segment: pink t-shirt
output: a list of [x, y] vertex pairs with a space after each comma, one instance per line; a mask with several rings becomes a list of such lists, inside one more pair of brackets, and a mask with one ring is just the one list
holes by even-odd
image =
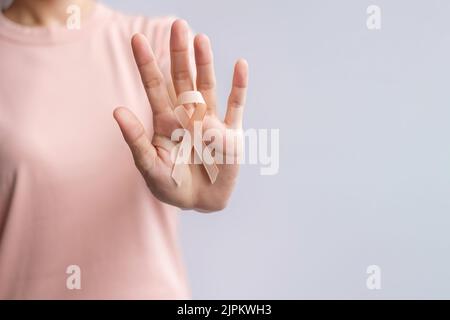
[[[131, 36], [137, 32], [146, 33], [165, 73], [169, 71], [169, 32], [173, 18], [158, 18], [128, 17], [97, 3], [92, 14], [81, 23], [81, 30], [70, 30], [64, 27], [32, 28], [19, 25], [0, 15], [0, 298], [73, 299], [188, 299], [190, 295], [177, 242], [177, 210], [155, 199], [136, 168], [131, 154], [112, 115], [113, 110], [118, 106], [127, 106], [137, 114], [151, 134], [152, 115], [132, 54], [130, 43]], [[81, 280], [81, 291], [67, 285], [68, 280], [73, 284]], [[81, 273], [74, 269], [68, 266], [79, 266]]]

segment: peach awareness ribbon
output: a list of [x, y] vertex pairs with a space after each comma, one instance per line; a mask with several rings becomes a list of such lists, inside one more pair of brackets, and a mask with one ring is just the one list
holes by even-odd
[[[202, 144], [200, 151], [198, 145], [194, 141], [194, 124], [197, 122], [202, 122], [206, 114], [207, 108], [205, 101], [201, 93], [197, 91], [186, 91], [179, 95], [177, 102], [177, 106], [174, 111], [177, 118], [181, 125], [188, 132], [185, 132], [178, 150], [174, 166], [172, 173], [172, 177], [178, 186], [180, 186], [182, 182], [181, 160], [184, 152], [191, 152], [192, 148], [194, 148], [194, 150], [201, 160], [212, 184], [214, 184], [217, 179], [219, 171], [211, 152], [201, 138]], [[183, 106], [188, 104], [194, 104], [195, 108], [191, 117]], [[191, 139], [186, 138], [190, 134]]]

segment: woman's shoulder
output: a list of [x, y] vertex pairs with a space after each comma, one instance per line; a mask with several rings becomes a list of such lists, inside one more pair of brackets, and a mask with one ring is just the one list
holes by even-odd
[[[134, 14], [128, 14], [112, 9], [107, 9], [110, 10], [113, 18], [109, 27], [115, 28], [118, 32], [122, 33], [124, 37], [129, 38], [134, 34], [138, 33], [142, 33], [149, 39], [150, 43], [155, 50], [158, 51], [158, 48], [164, 47], [168, 44], [170, 37], [170, 32], [171, 26], [177, 17], [173, 15], [159, 16], [149, 16]], [[154, 53], [158, 56], [158, 52]]]
[[170, 28], [172, 24], [176, 19], [176, 17], [172, 15], [160, 16], [150, 16], [135, 14], [129, 14], [118, 11], [113, 9], [108, 9], [112, 11], [113, 20], [113, 24], [117, 27], [121, 28], [124, 32], [131, 33], [142, 33], [148, 36], [156, 36], [170, 32]]

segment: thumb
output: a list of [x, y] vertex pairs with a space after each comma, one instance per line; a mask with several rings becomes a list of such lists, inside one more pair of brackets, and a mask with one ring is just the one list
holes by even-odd
[[154, 168], [157, 156], [157, 153], [155, 148], [148, 137], [142, 124], [134, 114], [128, 109], [120, 106], [119, 108], [115, 109], [113, 115], [119, 126], [123, 136], [131, 151], [136, 165], [142, 174], [151, 172]]

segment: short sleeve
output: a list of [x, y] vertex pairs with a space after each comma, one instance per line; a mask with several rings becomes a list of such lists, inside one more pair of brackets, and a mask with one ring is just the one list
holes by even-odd
[[[166, 81], [172, 100], [176, 99], [173, 87], [171, 73], [170, 43], [171, 29], [172, 24], [177, 20], [177, 16], [167, 16], [163, 17], [158, 17], [150, 18], [140, 17], [139, 21], [140, 27], [138, 27], [139, 32], [140, 32], [147, 36], [154, 52], [160, 69]], [[194, 80], [196, 76], [195, 57], [193, 46], [194, 33], [190, 29], [189, 34], [189, 45], [191, 68], [191, 72]]]
[[150, 40], [151, 38], [151, 44], [153, 49], [160, 68], [167, 82], [171, 79], [170, 74], [170, 41], [171, 27], [173, 23], [177, 18], [173, 16], [167, 16], [169, 17], [156, 18], [153, 30], [149, 30], [152, 34], [147, 35]]
[[[171, 70], [170, 44], [171, 28], [172, 24], [177, 20], [177, 16], [167, 16], [169, 17], [157, 18], [157, 22], [153, 31], [153, 35], [149, 37], [153, 49], [160, 68], [169, 87], [174, 92], [172, 83]], [[195, 60], [194, 48], [193, 47], [194, 33], [191, 28], [189, 31], [189, 42], [190, 66], [192, 75], [195, 80], [196, 75]]]

